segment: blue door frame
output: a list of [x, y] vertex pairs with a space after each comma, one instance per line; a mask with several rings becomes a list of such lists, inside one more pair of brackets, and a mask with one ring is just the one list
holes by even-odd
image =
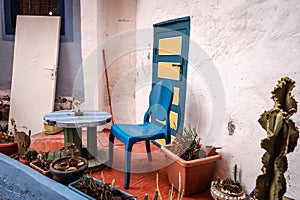
[[[187, 73], [188, 61], [189, 43], [190, 29], [190, 17], [184, 17], [182, 18], [174, 19], [154, 24], [153, 60], [152, 83], [152, 87], [158, 82], [163, 79], [167, 79], [171, 81], [173, 85], [173, 89], [177, 91], [174, 97], [177, 101], [177, 103], [173, 101], [171, 111], [175, 117], [176, 115], [178, 119], [173, 121], [174, 124], [170, 124], [173, 128], [172, 135], [176, 136], [176, 132], [182, 133], [184, 122], [185, 107], [186, 95]], [[166, 47], [169, 45], [171, 47]]]

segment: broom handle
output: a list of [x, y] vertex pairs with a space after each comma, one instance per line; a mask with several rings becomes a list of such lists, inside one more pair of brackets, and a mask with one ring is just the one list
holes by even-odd
[[114, 124], [114, 120], [112, 107], [111, 98], [109, 84], [108, 78], [107, 67], [106, 60], [105, 51], [103, 48], [102, 53], [103, 59], [105, 71], [106, 83], [108, 95], [109, 102], [109, 106], [112, 117], [112, 121], [111, 119], [112, 124]]

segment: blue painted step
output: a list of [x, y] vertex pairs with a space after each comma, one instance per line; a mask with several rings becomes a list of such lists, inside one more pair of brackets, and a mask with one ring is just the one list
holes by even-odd
[[30, 199], [35, 200], [39, 199], [48, 200], [69, 200], [67, 199], [77, 200], [86, 199], [75, 192], [74, 192], [67, 187], [54, 181], [43, 175], [37, 171], [1, 153], [0, 154], [0, 199], [3, 200], [12, 200], [10, 199], [26, 200]]

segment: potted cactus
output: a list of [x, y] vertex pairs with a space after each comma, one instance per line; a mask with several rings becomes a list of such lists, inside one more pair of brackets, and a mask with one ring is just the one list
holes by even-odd
[[51, 177], [52, 173], [51, 175], [49, 168], [51, 163], [54, 160], [48, 159], [48, 152], [42, 152], [42, 151], [37, 155], [37, 159], [34, 161], [30, 163], [30, 166], [41, 173], [46, 176]]
[[297, 103], [292, 94], [291, 95], [292, 90], [295, 86], [295, 81], [287, 77], [283, 77], [278, 83], [272, 92], [272, 98], [275, 104], [273, 108], [263, 113], [260, 118], [259, 122], [264, 130], [265, 129], [267, 133], [267, 137], [261, 141], [261, 147], [266, 150], [266, 151], [262, 157], [262, 161], [263, 165], [262, 170], [263, 174], [259, 175], [256, 180], [256, 187], [253, 194], [251, 195], [250, 199], [267, 200], [281, 200], [286, 191], [286, 182], [284, 174], [288, 167], [287, 154], [293, 152], [297, 144], [297, 141], [299, 137], [299, 131], [294, 122], [290, 118], [297, 110]]
[[27, 165], [28, 165], [37, 158], [38, 153], [37, 152], [37, 151], [31, 148], [29, 148], [31, 143], [30, 135], [31, 137], [31, 132], [29, 129], [29, 133], [28, 135], [24, 132], [16, 132], [15, 137], [15, 141], [18, 145], [19, 152], [20, 154], [19, 161]]
[[188, 196], [204, 191], [209, 188], [213, 175], [216, 161], [221, 159], [221, 155], [216, 152], [217, 147], [204, 147], [201, 143], [195, 128], [193, 130], [190, 126], [189, 128], [185, 128], [182, 134], [177, 133], [177, 136], [174, 141], [170, 145], [162, 146], [161, 149], [164, 153], [169, 164], [167, 167], [168, 179], [171, 184], [175, 186], [173, 187], [178, 190], [179, 188], [178, 174], [181, 173], [181, 187], [184, 191], [184, 196]]
[[18, 153], [11, 155], [11, 157], [17, 160], [18, 160], [24, 164], [28, 165], [37, 158], [37, 151], [31, 148], [29, 148], [31, 143], [31, 138], [30, 140], [31, 133], [30, 129], [28, 135], [25, 132], [21, 131], [17, 131], [17, 130], [14, 125], [15, 134], [14, 135], [14, 141], [17, 145], [18, 147], [19, 153]]
[[74, 153], [80, 152], [79, 151], [74, 143], [70, 143], [60, 149], [62, 157], [54, 160], [50, 165], [49, 169], [52, 175], [53, 175], [53, 179], [63, 184], [67, 185], [83, 176], [84, 173], [88, 166], [88, 162], [85, 158], [78, 156], [74, 156]]
[[80, 179], [69, 184], [68, 187], [72, 190], [78, 193], [83, 196], [87, 199], [93, 200], [94, 199], [104, 200], [117, 199], [136, 200], [137, 198], [132, 195], [125, 192], [121, 190], [114, 186], [115, 179], [112, 180], [111, 183], [106, 183], [104, 180], [104, 176], [102, 171], [101, 173], [101, 181], [98, 180], [90, 176], [84, 176], [80, 178]]
[[229, 199], [234, 200], [245, 200], [246, 198], [246, 194], [244, 190], [237, 177], [238, 177], [237, 174], [238, 174], [237, 165], [236, 166], [235, 164], [233, 173], [234, 175], [234, 179], [228, 178], [219, 178], [211, 183], [210, 191], [212, 196], [215, 200], [225, 200]]
[[25, 154], [20, 154], [19, 161], [23, 163], [23, 164], [30, 165], [30, 163], [37, 159], [37, 156], [38, 154], [36, 150], [30, 148], [26, 150]]

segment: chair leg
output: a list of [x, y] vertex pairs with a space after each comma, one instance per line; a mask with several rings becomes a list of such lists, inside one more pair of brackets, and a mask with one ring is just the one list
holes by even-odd
[[131, 161], [131, 157], [132, 145], [128, 144], [128, 146], [126, 146], [125, 153], [125, 159], [124, 157], [125, 165], [125, 172], [124, 185], [124, 189], [128, 189], [130, 184], [130, 175]]
[[152, 157], [151, 153], [150, 142], [151, 141], [147, 140], [145, 142], [147, 152], [148, 160], [151, 161], [152, 161]]
[[108, 168], [112, 168], [113, 161], [114, 147], [114, 138], [115, 138], [113, 134], [110, 134], [109, 137], [109, 157], [108, 164]]

